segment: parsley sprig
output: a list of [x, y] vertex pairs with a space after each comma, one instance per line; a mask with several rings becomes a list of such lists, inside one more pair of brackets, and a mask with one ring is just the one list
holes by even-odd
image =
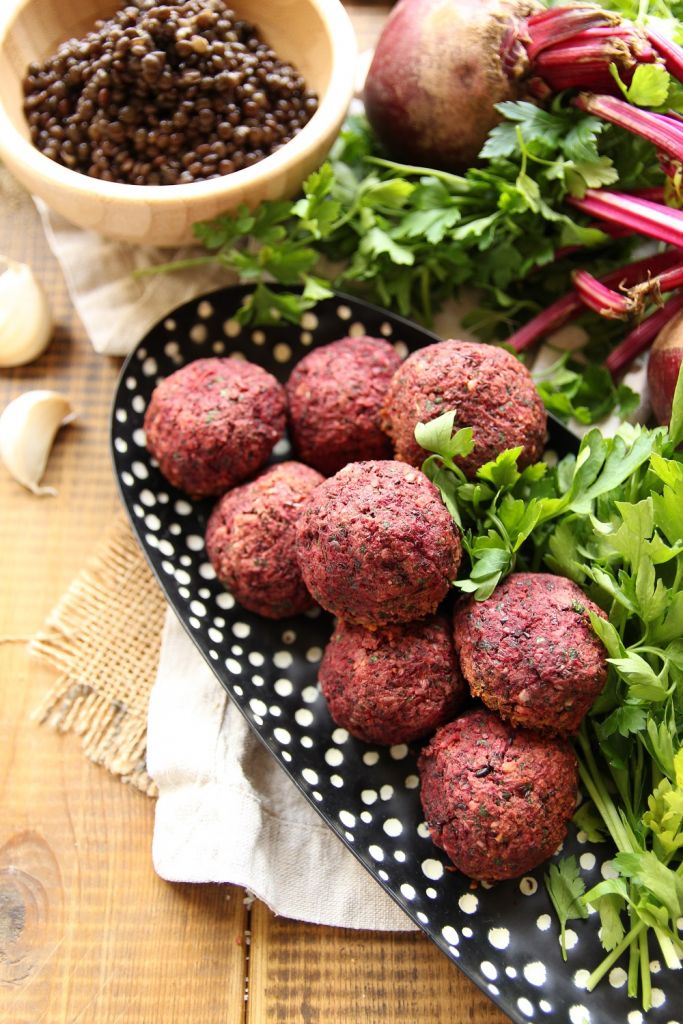
[[[326, 162], [308, 177], [297, 200], [264, 202], [253, 212], [242, 206], [235, 215], [195, 225], [195, 234], [208, 253], [151, 269], [154, 273], [215, 262], [256, 286], [237, 315], [240, 322], [270, 324], [282, 319], [297, 325], [303, 313], [338, 287], [429, 324], [444, 302], [466, 286], [477, 296], [477, 305], [462, 324], [484, 340], [502, 339], [568, 289], [571, 271], [588, 265], [596, 274], [626, 263], [633, 246], [632, 238], [613, 239], [589, 224], [586, 217], [562, 204], [566, 194], [582, 196], [587, 188], [615, 183], [624, 189], [662, 184], [663, 178], [650, 144], [558, 101], [547, 111], [526, 102], [500, 104], [505, 120], [489, 135], [481, 165], [460, 175], [422, 167], [409, 166], [382, 159], [364, 116], [350, 116]], [[582, 376], [582, 368], [574, 362], [543, 381], [543, 396], [555, 413], [593, 422], [607, 410], [618, 408], [623, 415], [631, 398], [627, 388], [616, 389], [609, 379], [586, 378], [579, 395], [567, 375]], [[590, 336], [584, 356], [595, 365], [606, 355], [618, 325], [607, 325], [592, 313], [583, 318]], [[556, 261], [555, 253], [575, 249]], [[272, 289], [273, 281], [286, 288]]]
[[416, 429], [416, 438], [429, 454], [422, 466], [462, 529], [469, 569], [453, 586], [481, 600], [490, 596], [501, 579], [514, 570], [548, 570], [574, 579], [608, 614], [608, 620], [591, 614], [592, 625], [606, 647], [610, 669], [607, 683], [574, 741], [585, 799], [575, 818], [593, 841], [611, 840], [617, 851], [613, 859], [616, 874], [587, 891], [575, 860], [570, 858], [550, 868], [546, 882], [564, 934], [566, 920], [596, 911], [606, 958], [591, 974], [587, 988], [592, 989], [623, 954], [628, 956], [628, 994], [639, 994], [645, 1009], [651, 1005], [648, 935], [652, 933], [667, 967], [679, 968], [683, 955], [679, 926], [683, 908], [683, 454], [683, 378], [680, 374], [669, 429], [622, 426], [612, 439], [593, 429], [584, 437], [577, 455], [518, 469], [519, 448], [506, 451], [479, 469], [474, 480], [467, 480], [458, 466], [458, 457], [471, 453], [474, 437], [469, 427], [454, 432], [455, 415], [450, 411]]

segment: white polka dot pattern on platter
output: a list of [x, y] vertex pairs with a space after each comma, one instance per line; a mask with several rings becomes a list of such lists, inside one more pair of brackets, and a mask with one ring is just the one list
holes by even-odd
[[472, 893], [465, 893], [460, 898], [458, 902], [458, 906], [463, 913], [470, 915], [475, 914], [477, 911], [479, 902], [477, 896]]
[[525, 1016], [529, 1017], [533, 1016], [534, 1010], [533, 1004], [525, 997], [519, 997], [517, 1000], [517, 1005], [520, 1010]]
[[488, 930], [488, 941], [495, 949], [503, 950], [508, 947], [510, 940], [510, 934], [508, 929], [503, 927], [495, 927]]
[[[432, 843], [420, 807], [416, 760], [421, 744], [399, 743], [384, 749], [362, 743], [331, 722], [317, 682], [317, 670], [329, 636], [330, 618], [317, 607], [307, 614], [279, 622], [263, 620], [242, 608], [219, 583], [205, 553], [204, 534], [210, 503], [196, 503], [163, 482], [156, 463], [146, 451], [143, 418], [153, 386], [188, 360], [225, 353], [236, 359], [250, 359], [285, 381], [294, 363], [313, 345], [360, 333], [388, 338], [402, 358], [414, 346], [408, 328], [385, 313], [375, 318], [350, 300], [328, 302], [335, 327], [328, 335], [325, 315], [305, 314], [299, 326], [242, 327], [217, 292], [210, 299], [197, 300], [164, 321], [163, 336], [138, 348], [118, 390], [112, 421], [112, 445], [124, 496], [168, 594], [228, 690], [300, 786], [381, 880], [429, 933], [436, 936], [452, 958], [457, 959], [502, 1006], [526, 1021], [552, 1020], [554, 1024], [642, 1024], [631, 1004], [612, 1021], [592, 1012], [592, 996], [585, 987], [588, 976], [576, 967], [592, 963], [590, 951], [584, 950], [584, 921], [567, 930], [567, 944], [575, 963], [561, 964], [557, 922], [552, 918], [540, 871], [501, 885], [470, 884]], [[581, 833], [571, 848], [589, 885], [615, 874], [608, 846], [595, 846]], [[652, 991], [652, 1024], [676, 1024], [665, 1010], [667, 969], [653, 962], [651, 974], [661, 972]], [[625, 1006], [626, 970], [617, 963], [604, 980], [602, 990]], [[280, 439], [273, 455], [278, 459], [294, 457], [288, 438]], [[516, 944], [518, 929], [524, 941]]]
[[525, 965], [523, 971], [523, 975], [529, 983], [537, 987], [543, 986], [546, 980], [546, 966], [540, 961], [535, 961]]

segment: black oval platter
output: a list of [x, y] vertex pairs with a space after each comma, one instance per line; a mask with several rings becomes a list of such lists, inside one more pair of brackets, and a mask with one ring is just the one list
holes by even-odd
[[[145, 448], [143, 414], [157, 381], [197, 357], [237, 355], [259, 364], [284, 382], [296, 362], [312, 348], [351, 333], [386, 337], [403, 354], [440, 339], [390, 312], [342, 294], [323, 301], [296, 326], [282, 322], [267, 328], [241, 327], [234, 316], [251, 287], [224, 288], [181, 306], [153, 328], [125, 361], [114, 399], [111, 422], [112, 456], [121, 496], [144, 553], [177, 616], [227, 692], [284, 771], [331, 828], [405, 912], [513, 1021], [570, 1024], [677, 1024], [683, 1013], [676, 977], [664, 969], [654, 978], [654, 1008], [645, 1015], [627, 995], [622, 964], [592, 994], [585, 991], [585, 978], [604, 956], [596, 939], [596, 921], [570, 921], [568, 962], [562, 961], [556, 920], [543, 884], [543, 867], [522, 879], [475, 889], [430, 841], [422, 818], [416, 768], [417, 747], [380, 748], [359, 743], [332, 723], [317, 685], [317, 665], [332, 628], [332, 618], [323, 612], [276, 622], [265, 620], [240, 608], [218, 582], [205, 556], [203, 536], [212, 501], [192, 502], [166, 482]], [[610, 871], [611, 847], [587, 843], [584, 835], [572, 833], [562, 851], [576, 853], [588, 886]], [[576, 439], [559, 423], [551, 423], [550, 446], [560, 453], [576, 449]], [[275, 459], [291, 457], [287, 441], [276, 446]]]

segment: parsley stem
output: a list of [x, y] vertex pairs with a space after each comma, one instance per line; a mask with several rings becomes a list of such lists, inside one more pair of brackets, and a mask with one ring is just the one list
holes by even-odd
[[639, 921], [591, 974], [586, 985], [587, 991], [592, 991], [620, 957], [645, 928], [645, 922]]
[[[629, 948], [628, 978], [627, 987], [627, 992], [629, 997], [634, 998], [638, 996], [638, 981], [640, 962], [640, 934], [632, 943]], [[644, 935], [644, 932], [639, 933]]]
[[651, 978], [649, 962], [649, 955], [647, 935], [647, 931], [642, 931], [639, 935], [638, 940], [640, 955], [641, 1002], [644, 1010], [649, 1010], [652, 1004], [651, 991]]
[[473, 189], [473, 183], [464, 177], [440, 170], [417, 165], [401, 164], [383, 158], [370, 156], [365, 158], [367, 163], [399, 171], [403, 174], [417, 174], [435, 178], [450, 186], [455, 194], [468, 195]]
[[182, 270], [198, 266], [213, 264], [217, 261], [217, 255], [210, 255], [193, 257], [161, 264], [140, 268], [133, 271], [132, 276], [136, 278], [161, 273], [165, 273], [171, 271]]
[[634, 848], [623, 822], [618, 813], [617, 809], [602, 780], [602, 776], [597, 767], [584, 725], [577, 736], [582, 749], [585, 763], [579, 757], [579, 771], [581, 778], [619, 851], [633, 852]]
[[681, 961], [679, 953], [677, 951], [676, 946], [669, 936], [656, 926], [654, 929], [666, 966], [670, 969], [675, 970], [681, 970]]

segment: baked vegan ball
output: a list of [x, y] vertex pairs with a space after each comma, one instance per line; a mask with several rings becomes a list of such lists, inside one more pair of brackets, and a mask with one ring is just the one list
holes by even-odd
[[463, 673], [473, 694], [514, 725], [562, 735], [575, 733], [585, 715], [603, 688], [607, 678], [606, 650], [590, 624], [589, 611], [606, 617], [600, 608], [587, 598], [579, 587], [569, 579], [549, 574], [517, 573], [510, 575], [486, 601], [465, 600], [457, 609], [454, 618], [454, 638]]
[[418, 760], [422, 805], [433, 842], [445, 851], [458, 869], [471, 878], [490, 881], [513, 878], [530, 871], [552, 855], [565, 836], [575, 806], [577, 790], [577, 768], [574, 753], [566, 740], [514, 728], [483, 708], [468, 712], [438, 730]]
[[293, 444], [300, 458], [326, 475], [332, 475], [349, 462], [392, 457], [391, 443], [380, 427], [380, 410], [392, 376], [400, 364], [400, 358], [389, 343], [382, 339], [363, 336], [344, 338], [313, 350], [295, 366], [287, 384], [289, 426]]
[[543, 450], [546, 434], [547, 415], [529, 372], [519, 360], [505, 350], [486, 344], [449, 340], [424, 347], [409, 356], [394, 375], [387, 394], [382, 414], [382, 426], [392, 440], [397, 459], [419, 467], [428, 454], [415, 442], [414, 431], [418, 422], [427, 422], [448, 411], [456, 410], [455, 429], [472, 426], [475, 446], [470, 456], [454, 460], [471, 479], [480, 466], [496, 457], [503, 449], [523, 446], [518, 464], [522, 467], [538, 460]]
[[373, 630], [339, 620], [324, 653], [319, 672], [319, 680], [333, 720], [360, 740], [385, 745], [408, 743], [432, 733], [439, 725], [453, 717], [468, 695], [467, 688], [457, 666], [449, 625], [444, 616], [433, 616], [421, 621], [389, 625]]
[[307, 588], [323, 608], [348, 621], [371, 627], [422, 618], [435, 611], [456, 575], [462, 553], [459, 533], [433, 484], [420, 471], [394, 461], [369, 461], [350, 464], [319, 486], [307, 501], [297, 524], [297, 556]]
[[159, 464], [161, 472], [170, 483], [194, 498], [218, 495], [253, 474], [266, 463], [285, 428], [286, 398], [283, 386], [270, 374], [257, 365], [231, 358], [205, 358], [189, 363], [160, 382], [154, 390], [144, 420], [147, 448]]
[[277, 619], [307, 611], [314, 603], [304, 584], [295, 555], [295, 523], [306, 499], [323, 478], [313, 468], [291, 461], [269, 467], [254, 479], [231, 490], [220, 499], [209, 518], [206, 533], [206, 551], [217, 577], [243, 607], [264, 617]]

